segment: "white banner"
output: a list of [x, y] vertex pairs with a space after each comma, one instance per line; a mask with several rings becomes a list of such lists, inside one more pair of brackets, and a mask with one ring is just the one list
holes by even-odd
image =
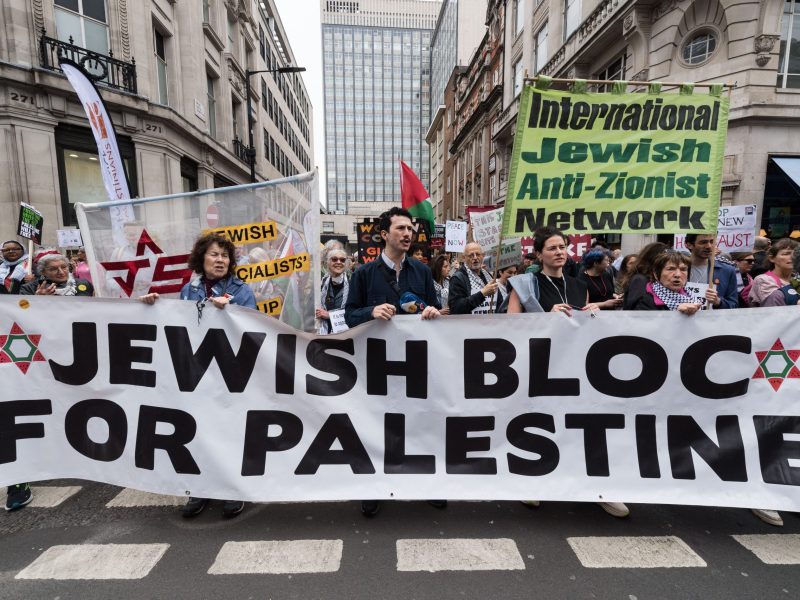
[[[60, 58], [60, 67], [75, 91], [87, 115], [97, 145], [101, 174], [110, 201], [130, 199], [130, 193], [112, 122], [103, 101], [94, 85], [80, 66], [70, 60]], [[110, 212], [113, 228], [120, 229], [126, 221], [134, 220], [133, 211], [129, 205], [123, 204], [113, 208]]]
[[523, 499], [694, 504], [800, 510], [800, 407], [800, 312], [790, 307], [704, 312], [690, 317], [672, 312], [601, 312], [598, 316], [537, 314], [445, 317], [429, 322], [412, 315], [371, 323], [338, 335], [315, 337], [242, 307], [205, 308], [199, 324], [195, 303], [161, 299], [153, 306], [125, 300], [0, 296], [0, 374], [0, 485], [56, 478], [88, 479], [160, 493], [258, 501], [377, 499]]
[[135, 212], [136, 220], [125, 222], [120, 233], [114, 227], [113, 209], [120, 203], [76, 204], [76, 210], [92, 272], [96, 295], [101, 297], [134, 298], [152, 292], [175, 298], [192, 276], [187, 260], [195, 239], [204, 232], [213, 230], [231, 239], [236, 246], [237, 276], [251, 286], [260, 310], [302, 330], [316, 331], [314, 312], [319, 303], [319, 209], [316, 171], [293, 177], [268, 182], [152, 198], [134, 199], [125, 204]]
[[[756, 204], [719, 207], [718, 216], [717, 247], [723, 252], [748, 252], [753, 250], [756, 234]], [[675, 234], [673, 248], [680, 250], [688, 250], [685, 245], [686, 234]]]

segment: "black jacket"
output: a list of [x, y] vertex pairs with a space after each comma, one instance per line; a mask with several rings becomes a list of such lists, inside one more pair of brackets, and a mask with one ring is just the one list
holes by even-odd
[[398, 314], [401, 312], [399, 299], [404, 292], [412, 292], [428, 305], [441, 308], [435, 289], [431, 270], [421, 262], [409, 257], [405, 258], [398, 282], [400, 294], [396, 293], [389, 282], [396, 275], [379, 256], [377, 259], [358, 268], [351, 279], [349, 292], [345, 308], [345, 321], [350, 328], [373, 319], [371, 312], [375, 306], [386, 303], [394, 304]]
[[[476, 308], [484, 303], [486, 297], [479, 291], [474, 294], [470, 293], [471, 287], [468, 274], [464, 265], [461, 265], [459, 269], [450, 277], [450, 287], [448, 299], [451, 314], [469, 314]], [[481, 280], [483, 280], [483, 274], [481, 273]], [[485, 285], [489, 281], [484, 281]]]

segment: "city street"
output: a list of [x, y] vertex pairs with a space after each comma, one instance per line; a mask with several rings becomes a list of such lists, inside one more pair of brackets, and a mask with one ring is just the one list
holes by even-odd
[[177, 508], [184, 499], [146, 494], [85, 481], [61, 480], [34, 486], [35, 502], [19, 511], [0, 515], [0, 535], [3, 541], [0, 568], [0, 599], [137, 598], [512, 598], [613, 598], [632, 600], [668, 598], [800, 598], [800, 516], [784, 513], [784, 528], [766, 526], [745, 509], [633, 505], [628, 519], [614, 519], [594, 504], [544, 503], [534, 510], [516, 502], [453, 502], [443, 511], [422, 502], [385, 502], [377, 518], [364, 519], [356, 502], [301, 504], [248, 505], [239, 518], [222, 520], [220, 503], [214, 503], [194, 520], [182, 519]]

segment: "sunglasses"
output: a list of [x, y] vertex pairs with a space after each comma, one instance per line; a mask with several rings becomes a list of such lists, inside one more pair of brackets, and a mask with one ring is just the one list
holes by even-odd
[[345, 263], [346, 261], [346, 259], [345, 258], [337, 257], [332, 257], [328, 260], [331, 262], [336, 263]]

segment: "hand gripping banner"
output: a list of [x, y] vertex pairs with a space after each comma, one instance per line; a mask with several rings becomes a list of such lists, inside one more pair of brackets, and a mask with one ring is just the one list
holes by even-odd
[[259, 309], [300, 330], [314, 331], [314, 310], [319, 301], [319, 214], [316, 171], [302, 175], [268, 182], [158, 197], [132, 200], [124, 203], [131, 211], [134, 219], [125, 221], [120, 229], [114, 226], [114, 210], [121, 203], [76, 204], [77, 214], [88, 257], [97, 297], [134, 298], [152, 292], [175, 298], [193, 275], [186, 262], [195, 240], [201, 233], [213, 230], [231, 239], [236, 246], [236, 275], [251, 286]]
[[552, 226], [571, 234], [599, 232], [642, 233], [715, 232], [728, 118], [728, 99], [717, 95], [677, 93], [651, 94], [579, 93], [539, 89], [527, 85], [522, 91], [505, 204], [503, 238], [516, 238], [528, 235], [540, 226]]
[[663, 503], [800, 509], [800, 408], [800, 315], [794, 307], [705, 312], [689, 317], [673, 312], [604, 312], [596, 317], [541, 314], [444, 317], [428, 322], [411, 315], [361, 326], [342, 334], [319, 337], [297, 331], [258, 312], [235, 306], [205, 310], [199, 325], [193, 303], [161, 299], [153, 306], [126, 300], [4, 296], [0, 306], [0, 485], [55, 478], [81, 478], [168, 494], [261, 501], [375, 499], [523, 499]]

